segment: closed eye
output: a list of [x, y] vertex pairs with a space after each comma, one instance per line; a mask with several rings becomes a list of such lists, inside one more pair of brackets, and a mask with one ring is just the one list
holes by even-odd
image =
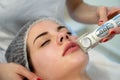
[[42, 47], [48, 44], [49, 44], [50, 40], [47, 40], [44, 42], [43, 43], [41, 46]]

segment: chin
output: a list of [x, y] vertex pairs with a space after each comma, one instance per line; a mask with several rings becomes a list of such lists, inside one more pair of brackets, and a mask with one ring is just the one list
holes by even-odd
[[85, 67], [88, 63], [89, 59], [88, 55], [86, 55], [79, 53], [80, 54], [75, 57], [74, 56], [71, 62], [71, 65], [75, 65], [79, 67], [83, 67], [84, 66]]

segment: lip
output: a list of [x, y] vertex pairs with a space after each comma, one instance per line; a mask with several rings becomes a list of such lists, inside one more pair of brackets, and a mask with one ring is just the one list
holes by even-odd
[[65, 46], [65, 48], [63, 53], [63, 57], [64, 56], [68, 54], [72, 53], [76, 51], [81, 47], [77, 46], [79, 45], [74, 42], [71, 42], [69, 43]]

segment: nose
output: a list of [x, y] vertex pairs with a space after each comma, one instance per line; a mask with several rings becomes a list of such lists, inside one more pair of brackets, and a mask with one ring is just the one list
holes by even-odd
[[64, 43], [66, 41], [70, 41], [70, 35], [65, 32], [60, 32], [59, 34], [58, 32], [57, 39], [57, 43], [60, 45]]

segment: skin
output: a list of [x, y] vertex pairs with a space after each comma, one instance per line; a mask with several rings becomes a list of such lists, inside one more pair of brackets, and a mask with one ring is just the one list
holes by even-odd
[[69, 14], [70, 15], [72, 19], [76, 20], [76, 21], [88, 24], [100, 24], [98, 25], [102, 24], [113, 17], [114, 16], [120, 13], [120, 7], [114, 7], [100, 6], [96, 6], [90, 5], [86, 3], [85, 4], [83, 0], [66, 0], [66, 3]]
[[[87, 24], [98, 24], [98, 26], [100, 26], [113, 17], [118, 14], [120, 14], [120, 7], [111, 7], [101, 6], [99, 7], [91, 5], [84, 3], [84, 1], [82, 0], [67, 0], [66, 3], [68, 11], [72, 19], [76, 20], [77, 22], [81, 22]], [[115, 28], [111, 29], [109, 31], [109, 36], [105, 38], [104, 38], [99, 42], [105, 42], [113, 38], [116, 34], [120, 34], [120, 27]]]
[[[120, 7], [109, 7], [101, 6], [99, 7], [90, 5], [83, 2], [83, 0], [67, 0], [66, 5], [67, 5], [68, 11], [72, 19], [76, 20], [77, 22], [81, 22], [87, 24], [85, 23], [90, 24], [98, 24], [98, 26], [100, 26], [110, 19], [116, 15], [120, 13]], [[102, 39], [100, 42], [105, 42], [113, 38], [116, 34], [120, 34], [120, 27], [118, 27], [116, 28], [110, 29], [109, 32], [109, 36], [106, 36], [108, 37]]]
[[[37, 76], [31, 72], [30, 73], [27, 69], [20, 65], [13, 63], [0, 63], [0, 72], [1, 72], [3, 73], [0, 73], [1, 75], [0, 76], [0, 80], [16, 80], [16, 79], [19, 80], [23, 80], [23, 76], [21, 75], [24, 75], [27, 79], [31, 80], [35, 80], [39, 79], [38, 76]], [[6, 71], [6, 75], [5, 73]], [[4, 75], [5, 75], [5, 76], [4, 77]], [[8, 78], [9, 78], [10, 79], [8, 79]]]
[[[31, 58], [31, 62], [34, 68], [34, 72], [38, 75], [44, 80], [74, 80], [89, 80], [89, 79], [85, 71], [86, 66], [88, 62], [88, 55], [81, 50], [80, 47], [77, 47], [77, 49], [71, 52], [72, 51], [68, 51], [68, 54], [67, 54], [63, 56], [63, 51], [64, 53], [65, 46], [72, 42], [74, 42], [76, 44], [78, 44], [74, 41], [76, 40], [76, 37], [71, 35], [68, 30], [67, 28], [62, 28], [59, 30], [56, 29], [61, 25], [49, 20], [45, 20], [41, 22], [36, 23], [38, 24], [33, 25], [29, 32], [27, 40], [27, 44], [29, 52], [30, 58]], [[40, 34], [45, 32], [49, 33], [48, 34], [41, 36], [36, 39], [36, 37]], [[45, 43], [44, 45], [42, 44]]]
[[[99, 17], [99, 15], [102, 16], [105, 14], [100, 15], [102, 14], [98, 14], [98, 7], [96, 6], [94, 6], [84, 3], [83, 0], [67, 0], [66, 3], [68, 11], [72, 19], [77, 20], [75, 21], [89, 24], [94, 24], [98, 23]], [[106, 12], [106, 11], [107, 10], [103, 11]], [[104, 12], [102, 11], [101, 11], [102, 13]]]
[[[114, 14], [117, 14], [120, 13], [120, 8], [117, 7], [111, 7], [111, 8], [108, 8], [108, 7], [96, 7], [96, 6], [89, 5], [85, 3], [82, 0], [66, 0], [66, 5], [67, 5], [67, 8], [70, 15], [72, 17], [72, 19], [78, 21], [78, 22], [82, 22], [82, 23], [88, 23], [88, 24], [98, 24], [98, 25], [102, 25], [105, 22], [110, 19], [112, 16], [114, 16]], [[3, 68], [1, 68], [2, 70], [0, 70], [0, 78], [1, 78], [2, 75], [2, 79], [0, 79], [0, 80], [10, 80], [10, 78], [14, 78], [15, 80], [20, 80], [17, 78], [16, 77], [21, 77], [18, 74], [20, 74], [22, 76], [28, 78], [30, 80], [32, 76], [33, 77], [33, 75], [30, 75], [30, 72], [27, 71], [27, 69], [25, 70], [24, 74], [23, 73], [21, 73], [21, 70], [22, 68], [17, 70], [20, 70], [20, 71], [17, 71], [17, 75], [14, 69], [17, 69], [17, 66], [20, 66], [21, 67], [21, 65], [17, 65], [17, 66], [12, 64], [13, 66], [16, 66], [16, 68], [10, 68], [11, 67], [11, 64], [8, 64], [6, 65], [6, 64], [2, 64], [2, 63], [0, 63], [0, 67], [3, 67], [4, 66], [4, 69]], [[106, 38], [105, 39], [101, 40], [101, 42], [104, 42], [110, 40], [114, 35], [116, 35], [116, 34], [120, 34], [120, 28], [114, 28], [114, 29], [111, 29], [109, 33], [110, 33], [110, 36], [109, 36]], [[15, 74], [12, 77], [10, 76], [9, 77], [8, 76], [6, 77], [6, 73], [5, 72], [7, 72], [8, 73], [9, 72], [10, 74]], [[11, 69], [11, 71], [13, 71], [14, 70], [14, 73], [13, 72], [10, 72], [10, 69]], [[27, 74], [29, 74], [29, 76], [26, 76]], [[6, 71], [6, 70], [9, 70], [9, 71]], [[34, 78], [36, 78], [36, 76]], [[101, 21], [103, 21], [101, 22]], [[5, 68], [7, 68], [5, 69]], [[23, 79], [21, 78], [21, 79]], [[4, 72], [4, 73], [3, 73]], [[2, 73], [2, 74], [1, 74]], [[5, 73], [5, 74], [4, 74]], [[33, 74], [33, 73], [32, 73]], [[35, 75], [35, 74], [34, 74]], [[13, 80], [13, 79], [12, 80]]]

